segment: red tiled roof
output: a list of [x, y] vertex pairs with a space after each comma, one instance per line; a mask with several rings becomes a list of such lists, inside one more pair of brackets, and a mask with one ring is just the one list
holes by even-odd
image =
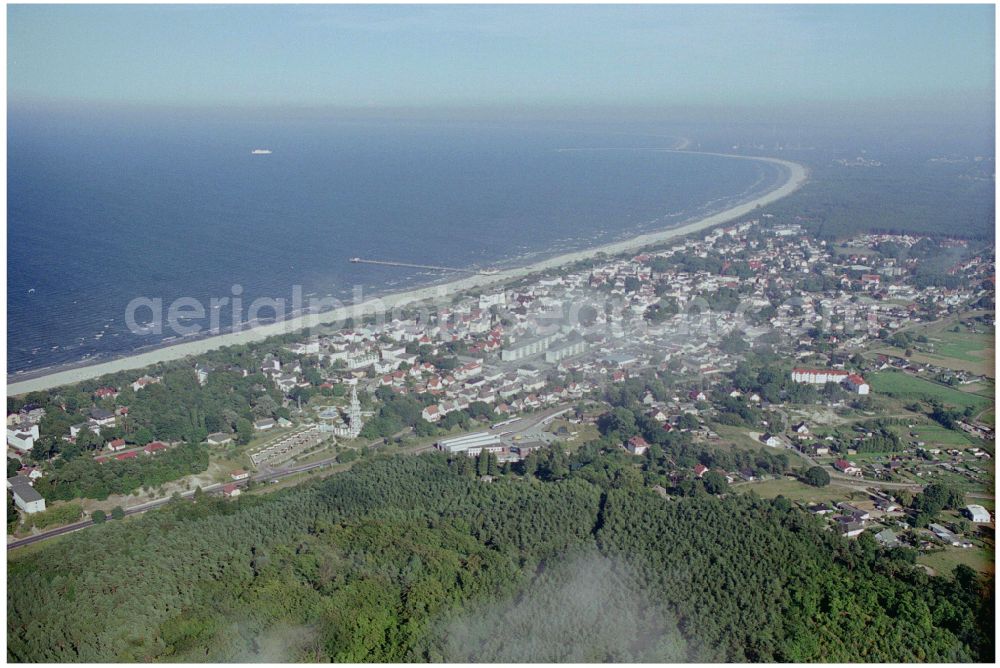
[[849, 372], [843, 370], [831, 369], [817, 369], [797, 368], [793, 368], [793, 373], [809, 373], [816, 374], [839, 375], [848, 376]]

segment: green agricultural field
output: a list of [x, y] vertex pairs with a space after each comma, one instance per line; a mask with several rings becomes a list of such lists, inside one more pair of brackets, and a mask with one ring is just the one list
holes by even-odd
[[992, 403], [990, 398], [968, 392], [964, 392], [911, 375], [895, 371], [881, 371], [869, 375], [868, 381], [874, 394], [886, 394], [902, 399], [937, 400], [945, 404], [963, 409], [970, 406], [979, 411]]
[[964, 564], [980, 572], [993, 573], [995, 569], [995, 556], [993, 550], [981, 547], [963, 548], [949, 546], [941, 550], [920, 555], [917, 559], [918, 563], [933, 568], [938, 575], [950, 574], [958, 564]]

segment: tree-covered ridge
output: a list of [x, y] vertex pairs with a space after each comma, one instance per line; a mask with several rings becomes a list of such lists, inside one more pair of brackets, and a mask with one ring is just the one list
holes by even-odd
[[665, 499], [643, 486], [641, 476], [604, 476], [608, 461], [571, 459], [563, 475], [527, 476], [505, 475], [488, 484], [440, 454], [366, 460], [347, 473], [264, 497], [245, 495], [233, 503], [198, 496], [196, 503], [178, 502], [135, 521], [97, 526], [10, 563], [8, 578], [8, 659], [15, 661], [148, 661], [305, 660], [330, 661], [525, 660], [527, 650], [550, 660], [782, 660], [825, 661], [988, 660], [992, 657], [992, 591], [963, 569], [953, 578], [930, 578], [909, 564], [904, 551], [880, 552], [871, 540], [846, 541], [819, 528], [812, 518], [782, 502], [741, 496]]

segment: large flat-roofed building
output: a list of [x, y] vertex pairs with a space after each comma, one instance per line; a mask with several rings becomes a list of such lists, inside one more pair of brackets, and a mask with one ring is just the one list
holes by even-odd
[[434, 446], [438, 449], [450, 453], [464, 452], [471, 456], [477, 455], [484, 450], [491, 451], [500, 451], [503, 447], [499, 435], [491, 432], [479, 432], [438, 441]]
[[506, 293], [502, 291], [494, 294], [484, 294], [479, 297], [479, 307], [482, 311], [488, 309], [492, 306], [506, 306]]
[[861, 395], [868, 395], [870, 391], [870, 386], [862, 376], [842, 370], [832, 369], [814, 369], [794, 368], [791, 375], [794, 382], [822, 385], [829, 383], [835, 383], [844, 384], [849, 391]]
[[841, 383], [847, 379], [850, 374], [846, 371], [833, 369], [813, 369], [795, 368], [792, 372], [792, 380], [796, 382], [815, 384], [825, 384], [829, 382]]
[[602, 360], [610, 364], [622, 369], [632, 365], [637, 364], [639, 360], [637, 356], [626, 353], [611, 353], [603, 356]]
[[581, 336], [570, 336], [566, 340], [552, 344], [545, 353], [545, 361], [551, 363], [555, 363], [572, 356], [579, 355], [585, 352], [587, 348], [587, 343]]
[[558, 333], [522, 339], [502, 349], [500, 358], [504, 361], [516, 361], [544, 353], [548, 349], [549, 345], [559, 337]]
[[988, 523], [992, 520], [990, 514], [983, 505], [972, 504], [966, 507], [963, 512], [973, 523]]

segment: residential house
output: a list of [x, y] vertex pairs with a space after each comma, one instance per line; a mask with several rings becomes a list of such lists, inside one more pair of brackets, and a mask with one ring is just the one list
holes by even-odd
[[874, 535], [875, 540], [882, 546], [886, 548], [898, 547], [900, 543], [895, 533], [890, 529], [887, 528]]
[[206, 442], [211, 445], [223, 445], [232, 442], [232, 438], [231, 435], [219, 432], [210, 434], [206, 439]]
[[115, 424], [115, 414], [104, 409], [95, 407], [90, 409], [89, 413], [91, 422], [99, 427], [113, 427]]
[[142, 389], [152, 384], [159, 383], [161, 379], [145, 375], [135, 381], [132, 385], [133, 391], [137, 392]]
[[439, 409], [438, 405], [434, 404], [424, 408], [420, 416], [425, 420], [432, 423], [437, 421], [443, 417], [443, 413]]
[[69, 432], [69, 437], [72, 439], [80, 435], [81, 430], [88, 429], [97, 435], [101, 431], [99, 427], [91, 422], [82, 422], [79, 424], [70, 425]]
[[148, 444], [143, 450], [146, 455], [155, 455], [165, 451], [169, 448], [165, 443], [155, 441]]
[[18, 470], [18, 475], [24, 476], [28, 478], [32, 483], [39, 478], [44, 476], [42, 472], [38, 467], [30, 467], [26, 466], [22, 467]]
[[626, 448], [631, 454], [640, 456], [645, 454], [649, 448], [649, 445], [642, 436], [637, 436], [630, 437], [626, 444]]
[[811, 514], [822, 516], [823, 515], [831, 514], [835, 512], [835, 508], [826, 503], [820, 503], [818, 504], [813, 504], [808, 506], [807, 509]]
[[842, 459], [838, 459], [833, 464], [834, 468], [847, 475], [858, 476], [859, 478], [862, 474], [862, 470], [855, 463]]
[[854, 520], [866, 521], [872, 518], [868, 511], [858, 508], [846, 502], [840, 502], [838, 505], [842, 512], [851, 516]]
[[843, 517], [838, 519], [838, 529], [842, 536], [849, 537], [853, 537], [861, 534], [865, 529], [864, 521], [856, 520], [850, 517]]

